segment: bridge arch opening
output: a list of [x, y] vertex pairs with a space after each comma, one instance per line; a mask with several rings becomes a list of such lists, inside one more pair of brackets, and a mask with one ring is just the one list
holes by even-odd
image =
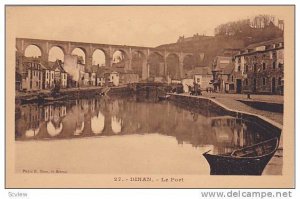
[[74, 49], [71, 54], [74, 55], [78, 56], [78, 62], [82, 62], [80, 63], [85, 64], [86, 62], [86, 53], [84, 49], [78, 47]]
[[134, 51], [132, 54], [132, 70], [139, 75], [140, 79], [142, 77], [143, 69], [144, 68], [145, 68], [147, 62], [146, 57], [143, 52], [139, 51]]
[[60, 61], [64, 62], [64, 54], [65, 56], [64, 52], [61, 48], [57, 46], [54, 46], [50, 48], [49, 53], [48, 61], [49, 61], [53, 62], [57, 60], [62, 60]]
[[165, 72], [164, 64], [164, 60], [163, 56], [156, 52], [154, 52], [150, 54], [148, 59], [149, 69], [149, 77], [151, 78], [163, 76]]
[[25, 50], [24, 55], [25, 57], [40, 58], [42, 55], [42, 51], [40, 47], [36, 45], [32, 44], [30, 45], [28, 45]]
[[101, 67], [106, 66], [106, 56], [105, 52], [101, 49], [97, 49], [93, 52], [92, 59], [92, 65], [97, 65], [95, 66]]
[[179, 80], [180, 78], [179, 60], [179, 56], [173, 53], [171, 54], [169, 54], [166, 59], [167, 70], [167, 74], [171, 79], [175, 79]]
[[121, 50], [117, 50], [113, 53], [112, 60], [112, 65], [113, 67], [117, 67], [124, 68], [126, 64], [126, 61], [128, 57], [125, 51]]

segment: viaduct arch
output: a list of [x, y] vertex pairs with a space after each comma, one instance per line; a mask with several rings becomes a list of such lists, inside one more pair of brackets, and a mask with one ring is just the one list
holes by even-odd
[[[120, 51], [126, 54], [124, 62], [125, 62], [124, 70], [136, 72], [140, 75], [141, 79], [145, 80], [150, 77], [150, 70], [151, 64], [149, 61], [150, 56], [154, 54], [158, 55], [162, 58], [161, 61], [161, 67], [162, 67], [160, 75], [166, 76], [170, 74], [170, 71], [174, 70], [176, 75], [172, 78], [183, 78], [184, 74], [183, 63], [186, 56], [191, 56], [194, 54], [192, 53], [181, 52], [156, 48], [135, 46], [119, 45], [105, 44], [89, 43], [68, 41], [48, 40], [39, 39], [21, 38], [16, 38], [16, 48], [17, 52], [21, 55], [25, 55], [25, 51], [28, 46], [33, 45], [38, 47], [41, 51], [41, 62], [45, 64], [48, 62], [49, 54], [52, 47], [57, 47], [61, 49], [64, 54], [64, 58], [67, 55], [72, 55], [73, 50], [77, 48], [81, 49], [85, 54], [85, 67], [92, 67], [93, 63], [93, 55], [96, 50], [100, 50], [104, 53], [105, 57], [105, 65], [109, 67], [113, 67], [113, 55], [116, 51]], [[168, 63], [168, 58], [171, 56], [177, 57], [178, 61], [178, 65], [173, 65], [170, 63]], [[136, 54], [138, 54], [140, 60], [138, 65], [132, 63], [136, 58]]]

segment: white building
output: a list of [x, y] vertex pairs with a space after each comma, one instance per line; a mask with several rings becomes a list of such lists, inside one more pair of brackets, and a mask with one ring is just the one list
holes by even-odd
[[194, 79], [190, 78], [185, 78], [187, 79], [182, 79], [181, 83], [182, 83], [183, 88], [183, 92], [187, 93], [188, 91], [189, 93], [189, 86], [193, 87]]
[[96, 86], [96, 79], [97, 81], [96, 77], [96, 73], [92, 72], [94, 73], [91, 73], [90, 80], [91, 86]]
[[109, 77], [110, 81], [110, 83], [111, 81], [114, 86], [119, 86], [119, 81], [120, 77], [119, 79], [119, 73], [117, 72], [111, 72]]
[[23, 65], [25, 72], [23, 75], [22, 79], [21, 88], [22, 90], [33, 91], [41, 90], [43, 87], [43, 69], [45, 69], [46, 68], [39, 63], [37, 62], [25, 62]]

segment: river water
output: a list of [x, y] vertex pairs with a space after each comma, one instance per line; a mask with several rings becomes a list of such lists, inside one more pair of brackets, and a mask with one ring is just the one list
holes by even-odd
[[68, 173], [125, 174], [198, 174], [209, 175], [209, 166], [202, 154], [210, 149], [212, 153], [218, 154], [229, 152], [235, 149], [251, 145], [272, 138], [272, 134], [256, 124], [215, 112], [204, 107], [201, 111], [191, 109], [169, 101], [159, 101], [155, 98], [146, 98], [141, 96], [127, 97], [109, 97], [105, 96], [86, 99], [80, 99], [50, 104], [33, 104], [17, 105], [16, 110], [15, 141], [15, 172], [20, 172], [36, 170], [42, 170], [46, 171], [57, 170]]

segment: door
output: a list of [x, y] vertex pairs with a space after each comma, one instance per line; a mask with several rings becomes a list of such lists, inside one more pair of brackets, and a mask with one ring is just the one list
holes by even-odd
[[271, 90], [273, 94], [276, 92], [275, 85], [275, 81], [276, 81], [274, 77], [273, 76], [272, 81]]
[[242, 89], [242, 83], [241, 79], [236, 79], [236, 91], [237, 93], [241, 93]]

